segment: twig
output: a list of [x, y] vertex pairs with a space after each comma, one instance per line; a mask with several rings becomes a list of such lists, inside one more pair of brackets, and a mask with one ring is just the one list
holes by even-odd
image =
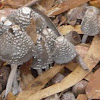
[[28, 3], [23, 6], [25, 7], [29, 7], [38, 2], [39, 1], [41, 0], [33, 0]]

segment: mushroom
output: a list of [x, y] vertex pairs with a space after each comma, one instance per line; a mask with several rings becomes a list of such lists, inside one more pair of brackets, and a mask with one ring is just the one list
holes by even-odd
[[62, 36], [58, 37], [55, 41], [55, 48], [54, 52], [55, 50], [54, 56], [54, 60], [56, 64], [62, 64], [67, 63], [73, 60], [74, 59], [76, 59], [79, 64], [80, 64], [82, 68], [86, 70], [87, 68], [88, 70], [88, 68], [83, 60], [80, 56], [76, 51], [74, 45], [67, 40], [64, 36]]
[[[36, 48], [33, 42], [29, 36], [27, 34], [24, 29], [23, 30], [20, 26], [16, 25], [10, 24], [10, 27], [6, 29], [8, 30], [3, 32], [2, 30], [2, 34], [0, 36], [0, 58], [2, 61], [6, 61], [7, 63], [11, 65], [11, 70], [8, 80], [5, 93], [5, 98], [10, 91], [11, 93], [13, 81], [16, 75], [16, 73], [18, 65], [20, 65], [29, 60], [31, 57], [36, 56]], [[9, 26], [7, 22], [11, 22], [9, 21], [11, 20], [7, 20], [6, 22], [3, 22], [2, 27], [4, 27], [8, 25]]]
[[85, 13], [84, 17], [81, 24], [81, 30], [82, 30], [84, 34], [82, 39], [82, 43], [85, 43], [88, 36], [93, 36], [99, 33], [99, 27], [98, 20], [98, 16], [99, 10], [95, 7], [91, 6], [90, 5]]

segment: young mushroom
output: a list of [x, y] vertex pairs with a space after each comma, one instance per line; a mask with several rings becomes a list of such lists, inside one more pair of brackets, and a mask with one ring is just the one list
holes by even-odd
[[64, 36], [69, 42], [70, 42], [74, 45], [78, 45], [81, 41], [81, 38], [79, 34], [75, 31], [71, 31]]
[[42, 69], [47, 69], [48, 71], [49, 67], [49, 64], [53, 63], [52, 62], [52, 57], [51, 57], [49, 48], [46, 42], [44, 41], [43, 40], [41, 35], [38, 35], [37, 42], [37, 56], [38, 57], [34, 58], [32, 66], [32, 68], [37, 70], [39, 75], [42, 73]]
[[69, 24], [75, 26], [75, 24], [76, 24], [78, 20], [82, 20], [82, 19], [84, 16], [86, 9], [86, 7], [82, 6], [78, 7], [77, 7], [70, 10], [67, 14], [68, 21], [66, 22]]
[[54, 60], [56, 64], [62, 64], [67, 63], [73, 60], [73, 59], [77, 59], [78, 63], [80, 64], [82, 68], [86, 70], [87, 68], [88, 70], [88, 68], [81, 57], [80, 56], [76, 51], [74, 45], [67, 40], [64, 36], [62, 36], [58, 37], [55, 41], [55, 48], [54, 52], [55, 50], [54, 56]]
[[[31, 57], [36, 56], [36, 48], [32, 40], [31, 39], [23, 29], [17, 25], [10, 25], [10, 29], [9, 27], [6, 31], [2, 32], [2, 34], [0, 34], [0, 58], [2, 61], [6, 61], [9, 65], [10, 64], [12, 69], [11, 70], [8, 80], [5, 93], [5, 98], [10, 91], [11, 93], [13, 81], [16, 74], [17, 69], [18, 65], [20, 65], [29, 60]], [[7, 25], [9, 24], [4, 22], [2, 26], [5, 27], [6, 23]]]
[[100, 29], [99, 31], [98, 17], [99, 10], [96, 8], [91, 6], [89, 7], [88, 7], [87, 11], [86, 11], [83, 19], [81, 25], [81, 30], [82, 30], [84, 34], [82, 39], [82, 43], [85, 43], [88, 36], [93, 36], [99, 33]]
[[25, 29], [26, 29], [27, 26], [31, 23], [31, 19], [33, 19], [35, 21], [37, 30], [37, 33], [41, 33], [42, 32], [44, 28], [48, 27], [52, 29], [54, 32], [55, 30], [55, 35], [56, 33], [59, 37], [61, 35], [59, 33], [56, 29], [56, 28], [49, 18], [44, 14], [42, 12], [35, 8], [32, 8], [32, 9], [28, 7], [22, 7], [18, 9], [13, 12], [12, 13], [12, 14], [7, 17], [15, 23], [19, 25]]

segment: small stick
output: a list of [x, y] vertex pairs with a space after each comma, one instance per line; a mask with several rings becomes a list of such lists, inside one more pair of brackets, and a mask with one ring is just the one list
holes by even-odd
[[10, 91], [11, 93], [13, 81], [16, 74], [17, 69], [17, 65], [16, 64], [12, 64], [11, 66], [11, 70], [8, 80], [6, 87], [5, 96], [5, 98]]
[[33, 0], [23, 6], [24, 7], [29, 7], [38, 2], [39, 1], [41, 0]]

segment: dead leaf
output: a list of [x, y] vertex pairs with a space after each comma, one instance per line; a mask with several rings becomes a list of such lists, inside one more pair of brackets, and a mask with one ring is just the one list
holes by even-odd
[[91, 6], [99, 7], [100, 9], [100, 0], [92, 0], [89, 2]]
[[6, 98], [6, 100], [16, 100], [16, 97], [12, 94], [14, 93], [9, 93]]
[[47, 10], [51, 8], [53, 5], [55, 0], [40, 0], [39, 4], [44, 8]]
[[90, 45], [84, 44], [80, 44], [76, 46], [75, 45], [76, 50], [81, 57], [84, 58], [88, 52]]
[[30, 0], [4, 0], [3, 3], [4, 5], [10, 7], [15, 8], [19, 8], [20, 7], [29, 1]]
[[80, 28], [80, 25], [77, 25], [74, 27], [70, 25], [66, 25], [58, 27], [58, 30], [62, 33], [60, 34], [64, 35], [70, 32], [71, 31], [75, 31], [80, 34], [82, 34], [82, 32]]
[[[20, 94], [16, 100], [26, 100], [24, 99], [30, 100], [34, 99], [35, 100], [41, 100], [41, 99], [49, 96], [60, 92], [65, 90], [71, 87], [77, 83], [81, 80], [88, 74], [89, 74], [94, 67], [96, 66], [100, 59], [100, 41], [98, 37], [96, 35], [95, 38], [94, 38], [91, 46], [89, 50], [87, 55], [85, 56], [84, 60], [90, 70], [90, 71], [86, 71], [84, 70], [79, 66], [70, 74], [66, 77], [59, 83], [53, 85], [41, 90], [39, 88], [39, 90], [37, 93], [36, 91], [34, 95], [33, 92], [34, 94], [34, 90], [30, 90], [30, 92], [27, 96], [27, 94], [21, 95]], [[45, 74], [44, 78], [46, 76]], [[30, 97], [29, 95], [30, 93]]]
[[31, 23], [27, 28], [26, 30], [28, 35], [30, 36], [34, 43], [36, 43], [37, 39], [36, 28], [36, 24], [33, 18], [31, 21]]
[[29, 83], [30, 85], [30, 82], [34, 80], [34, 78], [31, 73], [23, 74], [25, 73], [21, 74], [21, 76], [20, 85], [22, 90], [26, 88]]
[[65, 23], [67, 19], [65, 18], [67, 17], [63, 16], [61, 18], [61, 22], [59, 23], [59, 27], [60, 26]]
[[47, 13], [48, 16], [54, 16], [64, 12], [68, 10], [76, 7], [89, 1], [91, 0], [66, 0], [66, 1], [58, 5], [59, 6], [52, 7], [52, 9], [48, 10]]
[[88, 100], [88, 99], [86, 95], [87, 94], [79, 94], [76, 100]]
[[24, 73], [25, 74], [30, 73], [30, 68], [32, 64], [33, 59], [30, 59], [30, 60], [22, 65], [21, 64], [20, 70], [21, 74]]
[[90, 80], [93, 76], [93, 72], [90, 72], [84, 79], [88, 81], [90, 81]]
[[[45, 86], [48, 82], [49, 81], [61, 70], [64, 66], [57, 65], [55, 66], [42, 74], [39, 76], [34, 80], [29, 83], [31, 84], [27, 84], [29, 85], [25, 88], [25, 90], [20, 93], [17, 98], [17, 100], [24, 100], [28, 98], [26, 97], [28, 97], [40, 90]], [[52, 73], [52, 74], [51, 75], [51, 73]]]
[[71, 71], [73, 71], [77, 68], [78, 64], [76, 63], [71, 62], [67, 64], [66, 65], [65, 67], [69, 69]]
[[86, 91], [86, 93], [89, 99], [100, 99], [100, 67], [94, 74], [87, 86]]
[[4, 5], [3, 4], [0, 0], [0, 9], [2, 9]]
[[2, 100], [1, 94], [0, 96], [0, 100]]

